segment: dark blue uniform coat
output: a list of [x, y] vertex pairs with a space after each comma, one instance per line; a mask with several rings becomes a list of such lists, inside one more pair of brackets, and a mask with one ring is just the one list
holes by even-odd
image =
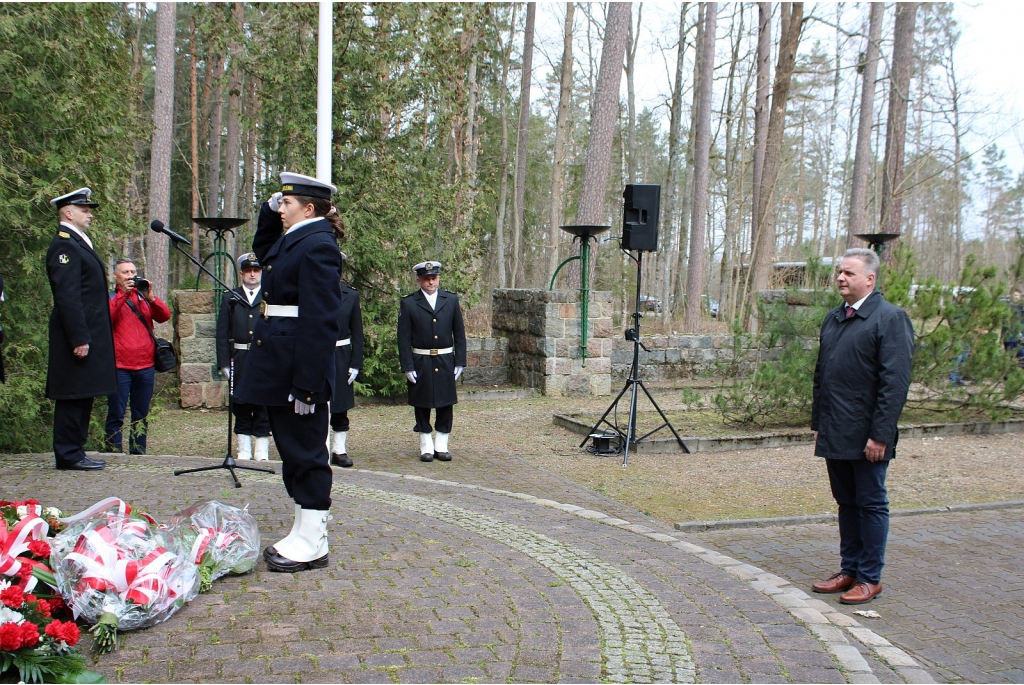
[[308, 404], [322, 404], [331, 400], [335, 378], [335, 348], [339, 335], [338, 319], [342, 304], [339, 277], [342, 261], [331, 225], [324, 219], [315, 220], [284, 236], [280, 216], [264, 203], [260, 211], [253, 249], [263, 269], [261, 297], [270, 305], [298, 305], [300, 314], [297, 318], [274, 317], [256, 319], [244, 377], [236, 387], [235, 396], [242, 402], [272, 406], [290, 405], [289, 394]]
[[[60, 225], [46, 255], [46, 264], [54, 305], [49, 322], [49, 354], [46, 396], [55, 400], [75, 400], [109, 395], [117, 392], [113, 334], [108, 302], [107, 268], [101, 259], [75, 231]], [[81, 359], [73, 355], [73, 348], [89, 344], [88, 354]]]
[[331, 413], [342, 413], [354, 407], [354, 388], [348, 382], [348, 368], [361, 370], [363, 365], [364, 341], [359, 292], [347, 284], [341, 282], [342, 306], [339, 318], [339, 340], [350, 338], [352, 344], [335, 347], [335, 358], [336, 374], [334, 388], [334, 398], [331, 405]]
[[[466, 367], [466, 337], [460, 304], [457, 296], [453, 293], [439, 289], [437, 293], [436, 310], [432, 309], [424, 294], [419, 290], [402, 298], [397, 329], [400, 362], [402, 372], [417, 371], [417, 383], [408, 383], [408, 403], [413, 407], [434, 408], [457, 404], [456, 381], [453, 374], [455, 366]], [[423, 349], [440, 349], [454, 346], [454, 353], [434, 356], [413, 354], [413, 347]]]
[[820, 334], [820, 345], [813, 381], [812, 430], [818, 431], [815, 455], [830, 459], [865, 459], [864, 450], [869, 438], [887, 445], [885, 459], [893, 458], [897, 434], [897, 424], [907, 397], [911, 375], [911, 362], [914, 346], [914, 335], [909, 317], [902, 309], [885, 301], [879, 291], [873, 291], [850, 319], [845, 319], [845, 305], [835, 308], [825, 317]]
[[251, 343], [255, 324], [260, 317], [260, 305], [263, 300], [262, 283], [261, 288], [257, 293], [251, 306], [242, 286], [233, 289], [241, 298], [232, 305], [232, 297], [225, 295], [222, 299], [222, 303], [217, 322], [216, 340], [217, 368], [231, 367], [233, 362], [233, 387], [237, 390], [244, 375], [248, 351], [233, 348], [233, 343], [245, 344]]

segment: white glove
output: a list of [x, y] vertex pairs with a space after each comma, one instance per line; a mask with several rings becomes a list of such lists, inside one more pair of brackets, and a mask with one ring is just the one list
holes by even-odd
[[359, 374], [359, 369], [348, 368], [348, 384], [351, 385]]
[[305, 403], [295, 398], [290, 394], [288, 399], [290, 401], [294, 400], [294, 411], [298, 414], [303, 415], [315, 413], [315, 405]]
[[406, 376], [409, 382], [415, 384], [417, 381], [417, 374], [414, 370], [409, 372], [406, 372]]
[[272, 211], [277, 212], [280, 206], [281, 199], [283, 198], [282, 192], [275, 192], [271, 197], [268, 202], [269, 206]]
[[454, 377], [455, 375], [455, 380], [458, 380], [462, 373], [464, 369], [460, 366], [456, 366], [455, 368]]
[[230, 368], [228, 367], [224, 367], [220, 369], [220, 370], [223, 375], [230, 380]]

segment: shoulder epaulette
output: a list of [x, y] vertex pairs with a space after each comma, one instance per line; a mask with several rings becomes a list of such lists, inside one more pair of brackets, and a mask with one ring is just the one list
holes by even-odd
[[58, 231], [58, 236], [61, 238], [65, 239], [69, 239], [70, 238], [70, 234], [64, 231]]

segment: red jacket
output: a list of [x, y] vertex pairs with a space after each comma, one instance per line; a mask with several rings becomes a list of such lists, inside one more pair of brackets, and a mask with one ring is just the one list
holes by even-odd
[[[116, 368], [128, 370], [138, 370], [154, 366], [155, 345], [150, 334], [126, 302], [129, 295], [118, 287], [109, 300], [109, 309], [113, 328]], [[170, 320], [170, 309], [157, 297], [151, 304], [133, 289], [130, 297], [151, 330], [154, 318], [159, 324]]]

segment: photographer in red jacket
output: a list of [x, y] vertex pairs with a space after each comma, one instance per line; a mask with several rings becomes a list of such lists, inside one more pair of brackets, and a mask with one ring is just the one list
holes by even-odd
[[161, 323], [170, 320], [170, 311], [166, 304], [152, 294], [149, 281], [138, 277], [134, 261], [121, 257], [113, 267], [116, 287], [109, 300], [109, 308], [113, 331], [118, 388], [117, 393], [108, 396], [108, 412], [105, 426], [107, 449], [112, 452], [122, 452], [122, 433], [125, 410], [130, 400], [131, 416], [130, 455], [145, 455], [146, 447], [147, 419], [153, 392], [155, 372], [154, 366], [155, 344], [152, 333], [153, 321]]

